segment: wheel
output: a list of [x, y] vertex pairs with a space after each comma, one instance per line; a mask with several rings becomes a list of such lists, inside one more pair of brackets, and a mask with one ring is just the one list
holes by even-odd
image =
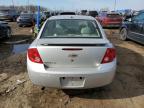
[[10, 38], [11, 36], [11, 30], [12, 29], [8, 28], [6, 34], [6, 38]]
[[128, 33], [126, 28], [122, 28], [120, 32], [120, 39], [124, 41], [128, 39], [127, 38]]

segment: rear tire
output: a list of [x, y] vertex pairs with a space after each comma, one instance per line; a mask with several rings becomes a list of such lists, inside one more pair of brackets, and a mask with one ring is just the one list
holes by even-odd
[[120, 31], [120, 39], [124, 41], [126, 41], [127, 40], [128, 32], [126, 28], [122, 28]]

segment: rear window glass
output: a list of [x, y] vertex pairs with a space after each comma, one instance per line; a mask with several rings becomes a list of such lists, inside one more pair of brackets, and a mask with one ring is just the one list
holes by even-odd
[[97, 16], [98, 14], [98, 12], [96, 11], [89, 11], [89, 15], [93, 15]]
[[107, 17], [113, 17], [111, 18], [116, 17], [122, 17], [118, 14], [107, 14]]
[[33, 17], [33, 14], [22, 14], [19, 16], [24, 17]]
[[99, 16], [103, 17], [107, 16], [107, 13], [105, 12], [101, 13], [100, 12]]
[[41, 39], [42, 38], [51, 38], [49, 37], [56, 38], [62, 37], [71, 38], [78, 38], [76, 37], [85, 38], [90, 37], [101, 38], [101, 36], [98, 28], [95, 21], [89, 20], [74, 20], [68, 19], [66, 20], [49, 20], [46, 24], [42, 33]]

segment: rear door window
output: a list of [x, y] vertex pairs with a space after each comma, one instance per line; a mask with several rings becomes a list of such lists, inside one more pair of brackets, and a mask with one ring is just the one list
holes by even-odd
[[139, 14], [133, 18], [133, 20], [144, 21], [144, 13], [141, 13]]

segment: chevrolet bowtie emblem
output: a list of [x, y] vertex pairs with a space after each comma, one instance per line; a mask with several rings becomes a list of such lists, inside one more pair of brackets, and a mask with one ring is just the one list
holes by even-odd
[[76, 54], [69, 54], [68, 57], [73, 58], [75, 58], [79, 56]]

